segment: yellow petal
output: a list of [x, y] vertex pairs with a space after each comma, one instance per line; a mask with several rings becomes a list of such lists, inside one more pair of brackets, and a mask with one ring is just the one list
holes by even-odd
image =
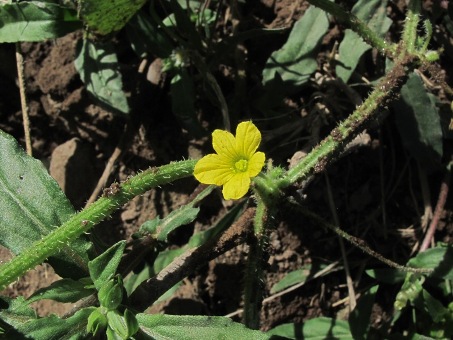
[[224, 157], [214, 154], [210, 154], [205, 156], [196, 163], [194, 170], [194, 175], [197, 180], [201, 183], [208, 184], [213, 184], [221, 186], [228, 181], [233, 177], [234, 173], [232, 172], [231, 167]]
[[264, 165], [265, 159], [265, 154], [262, 152], [257, 152], [249, 159], [248, 164], [248, 168], [247, 170], [249, 177], [253, 177], [257, 176], [262, 169]]
[[243, 173], [237, 173], [232, 177], [224, 184], [222, 192], [224, 197], [226, 200], [231, 199], [238, 199], [242, 197], [246, 194], [249, 189], [250, 185], [250, 179], [247, 173], [245, 172]]
[[251, 158], [254, 153], [257, 149], [261, 141], [261, 134], [257, 127], [250, 121], [246, 122], [243, 122], [238, 125], [236, 132], [236, 147], [242, 154], [248, 158]]
[[212, 140], [214, 150], [220, 155], [222, 155], [228, 158], [232, 161], [237, 158], [237, 154], [235, 137], [229, 132], [227, 131], [216, 129], [212, 134], [213, 142]]

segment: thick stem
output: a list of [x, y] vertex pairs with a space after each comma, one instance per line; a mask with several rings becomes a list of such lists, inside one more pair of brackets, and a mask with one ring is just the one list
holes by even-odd
[[254, 227], [255, 231], [254, 238], [250, 245], [247, 262], [244, 286], [244, 305], [243, 322], [249, 329], [259, 329], [260, 323], [260, 314], [263, 298], [263, 265], [267, 258], [265, 249], [266, 249], [268, 242], [267, 236], [268, 212], [266, 205], [263, 200], [259, 200], [257, 206], [254, 221]]
[[120, 185], [114, 184], [109, 188], [104, 191], [104, 195], [88, 207], [73, 216], [60, 227], [40, 240], [4, 265], [0, 266], [0, 290], [1, 290], [31, 269], [59, 251], [61, 244], [68, 244], [75, 239], [109, 216], [115, 211], [134, 197], [143, 193], [157, 186], [172, 182], [178, 179], [192, 175], [196, 160], [188, 160], [186, 161], [176, 162], [156, 168], [150, 168], [127, 180]]

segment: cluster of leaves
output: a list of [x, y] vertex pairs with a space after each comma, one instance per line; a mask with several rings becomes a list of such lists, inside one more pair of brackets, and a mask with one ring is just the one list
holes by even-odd
[[[206, 243], [227, 228], [244, 210], [239, 204], [210, 229], [194, 235], [185, 246], [176, 250], [162, 250], [169, 234], [178, 228], [195, 220], [199, 212], [198, 204], [214, 189], [210, 186], [191, 202], [162, 219], [158, 218], [144, 223], [135, 237], [153, 239], [154, 262], [126, 278], [120, 267], [126, 242], [120, 242], [95, 257], [91, 243], [84, 238], [60, 246], [60, 251], [48, 260], [63, 279], [25, 299], [1, 298], [0, 325], [6, 334], [42, 339], [81, 338], [103, 333], [109, 338], [191, 339], [196, 338], [268, 339], [276, 335], [291, 338], [323, 338], [364, 339], [380, 332], [387, 336], [386, 331], [402, 320], [412, 319], [407, 331], [414, 339], [422, 335], [438, 338], [452, 337], [453, 305], [444, 306], [443, 302], [451, 296], [450, 284], [453, 279], [451, 248], [442, 245], [419, 255], [408, 262], [411, 267], [435, 269], [432, 275], [406, 274], [394, 269], [366, 271], [377, 282], [361, 298], [358, 305], [347, 321], [323, 317], [310, 320], [302, 325], [292, 324], [281, 325], [266, 333], [250, 329], [223, 317], [153, 315], [138, 313], [128, 303], [127, 297], [133, 295], [144, 281], [158, 274], [177, 257]], [[182, 126], [195, 136], [206, 134], [196, 116], [196, 92], [201, 91], [220, 109], [225, 126], [229, 126], [229, 109], [221, 89], [212, 72], [217, 69], [225, 50], [243, 40], [281, 33], [280, 30], [244, 32], [216, 43], [212, 38], [217, 12], [201, 7], [198, 1], [164, 1], [165, 14], [162, 18], [155, 1], [110, 1], [80, 0], [75, 3], [68, 1], [3, 1], [0, 5], [0, 42], [40, 41], [55, 38], [81, 28], [85, 28], [85, 36], [79, 47], [75, 65], [87, 89], [99, 102], [120, 114], [128, 114], [131, 110], [129, 99], [125, 93], [114, 44], [107, 38], [124, 29], [132, 48], [139, 57], [157, 57], [163, 60], [164, 69], [170, 76], [170, 88], [173, 112]], [[0, 243], [17, 255], [70, 218], [76, 212], [41, 163], [22, 152], [13, 138], [0, 131], [0, 206], [3, 210]], [[328, 15], [320, 8], [310, 7], [304, 16], [296, 22], [282, 48], [271, 54], [262, 72], [264, 94], [255, 101], [256, 107], [267, 115], [275, 115], [275, 104], [307, 85], [318, 66], [316, 58], [329, 25]], [[397, 124], [404, 144], [413, 157], [430, 170], [441, 168], [443, 132], [436, 98], [427, 91], [418, 73], [411, 73], [401, 92], [401, 99], [394, 104], [398, 111]], [[364, 54], [372, 48], [356, 33], [347, 29], [338, 49], [337, 77], [346, 83], [351, 79]], [[377, 331], [370, 326], [370, 317], [379, 285], [401, 283], [401, 289], [395, 300], [395, 313], [387, 329]], [[353, 14], [383, 37], [388, 31], [392, 21], [386, 16], [387, 0], [359, 0], [352, 9]], [[28, 304], [41, 299], [51, 299], [62, 302], [76, 302], [90, 297], [99, 302], [99, 307], [81, 307], [65, 319], [54, 316], [38, 318]], [[311, 266], [288, 274], [271, 292], [277, 292], [312, 279]], [[177, 289], [176, 284], [165, 296]]]

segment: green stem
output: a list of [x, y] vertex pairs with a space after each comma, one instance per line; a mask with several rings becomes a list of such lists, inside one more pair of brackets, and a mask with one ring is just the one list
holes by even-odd
[[373, 47], [377, 49], [383, 54], [390, 56], [394, 55], [396, 51], [396, 46], [388, 44], [385, 40], [380, 37], [362, 21], [353, 14], [345, 11], [342, 7], [329, 0], [306, 0], [311, 4], [331, 14], [341, 21], [345, 23], [354, 31], [361, 36], [364, 41]]
[[255, 232], [254, 237], [249, 249], [245, 276], [244, 291], [244, 307], [243, 322], [249, 329], [259, 329], [260, 323], [260, 314], [263, 298], [263, 263], [267, 260], [266, 249], [268, 242], [267, 232], [268, 214], [268, 210], [263, 200], [259, 200], [257, 206], [254, 221]]
[[403, 32], [402, 39], [405, 45], [407, 52], [412, 53], [416, 52], [417, 28], [419, 21], [419, 17], [421, 6], [420, 0], [412, 0], [409, 4], [408, 9], [406, 15], [406, 19]]
[[68, 244], [75, 239], [109, 216], [115, 211], [134, 197], [143, 193], [157, 186], [172, 182], [178, 179], [192, 175], [196, 160], [188, 160], [186, 161], [176, 162], [156, 168], [151, 168], [146, 170], [118, 185], [113, 185], [104, 191], [104, 195], [95, 202], [83, 210], [73, 216], [61, 226], [51, 233], [47, 235], [17, 256], [5, 264], [0, 267], [0, 290], [3, 290], [9, 284], [13, 282], [28, 271], [58, 252], [62, 244]]
[[299, 163], [291, 169], [279, 180], [278, 185], [279, 189], [284, 189], [298, 181], [307, 179], [315, 173], [321, 173], [331, 161], [340, 153], [344, 146], [356, 136], [364, 127], [365, 123], [378, 114], [379, 108], [385, 104], [399, 87], [409, 71], [405, 69], [406, 65], [408, 69], [413, 68], [412, 58], [402, 53], [396, 61], [394, 67], [382, 79], [366, 100], [346, 119], [342, 122], [317, 146]]

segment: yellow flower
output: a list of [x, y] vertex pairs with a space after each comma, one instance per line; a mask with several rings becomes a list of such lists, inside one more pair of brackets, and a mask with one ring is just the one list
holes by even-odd
[[194, 171], [194, 175], [199, 182], [206, 184], [214, 184], [220, 186], [224, 185], [222, 192], [225, 199], [238, 199], [242, 197], [247, 193], [251, 182], [250, 178], [257, 176], [264, 165], [265, 157], [264, 152], [256, 152], [261, 140], [261, 133], [252, 122], [242, 122], [237, 126], [236, 133], [236, 137], [229, 132], [222, 130], [216, 130], [212, 133], [213, 141], [213, 147], [217, 154], [208, 154], [196, 163]]

